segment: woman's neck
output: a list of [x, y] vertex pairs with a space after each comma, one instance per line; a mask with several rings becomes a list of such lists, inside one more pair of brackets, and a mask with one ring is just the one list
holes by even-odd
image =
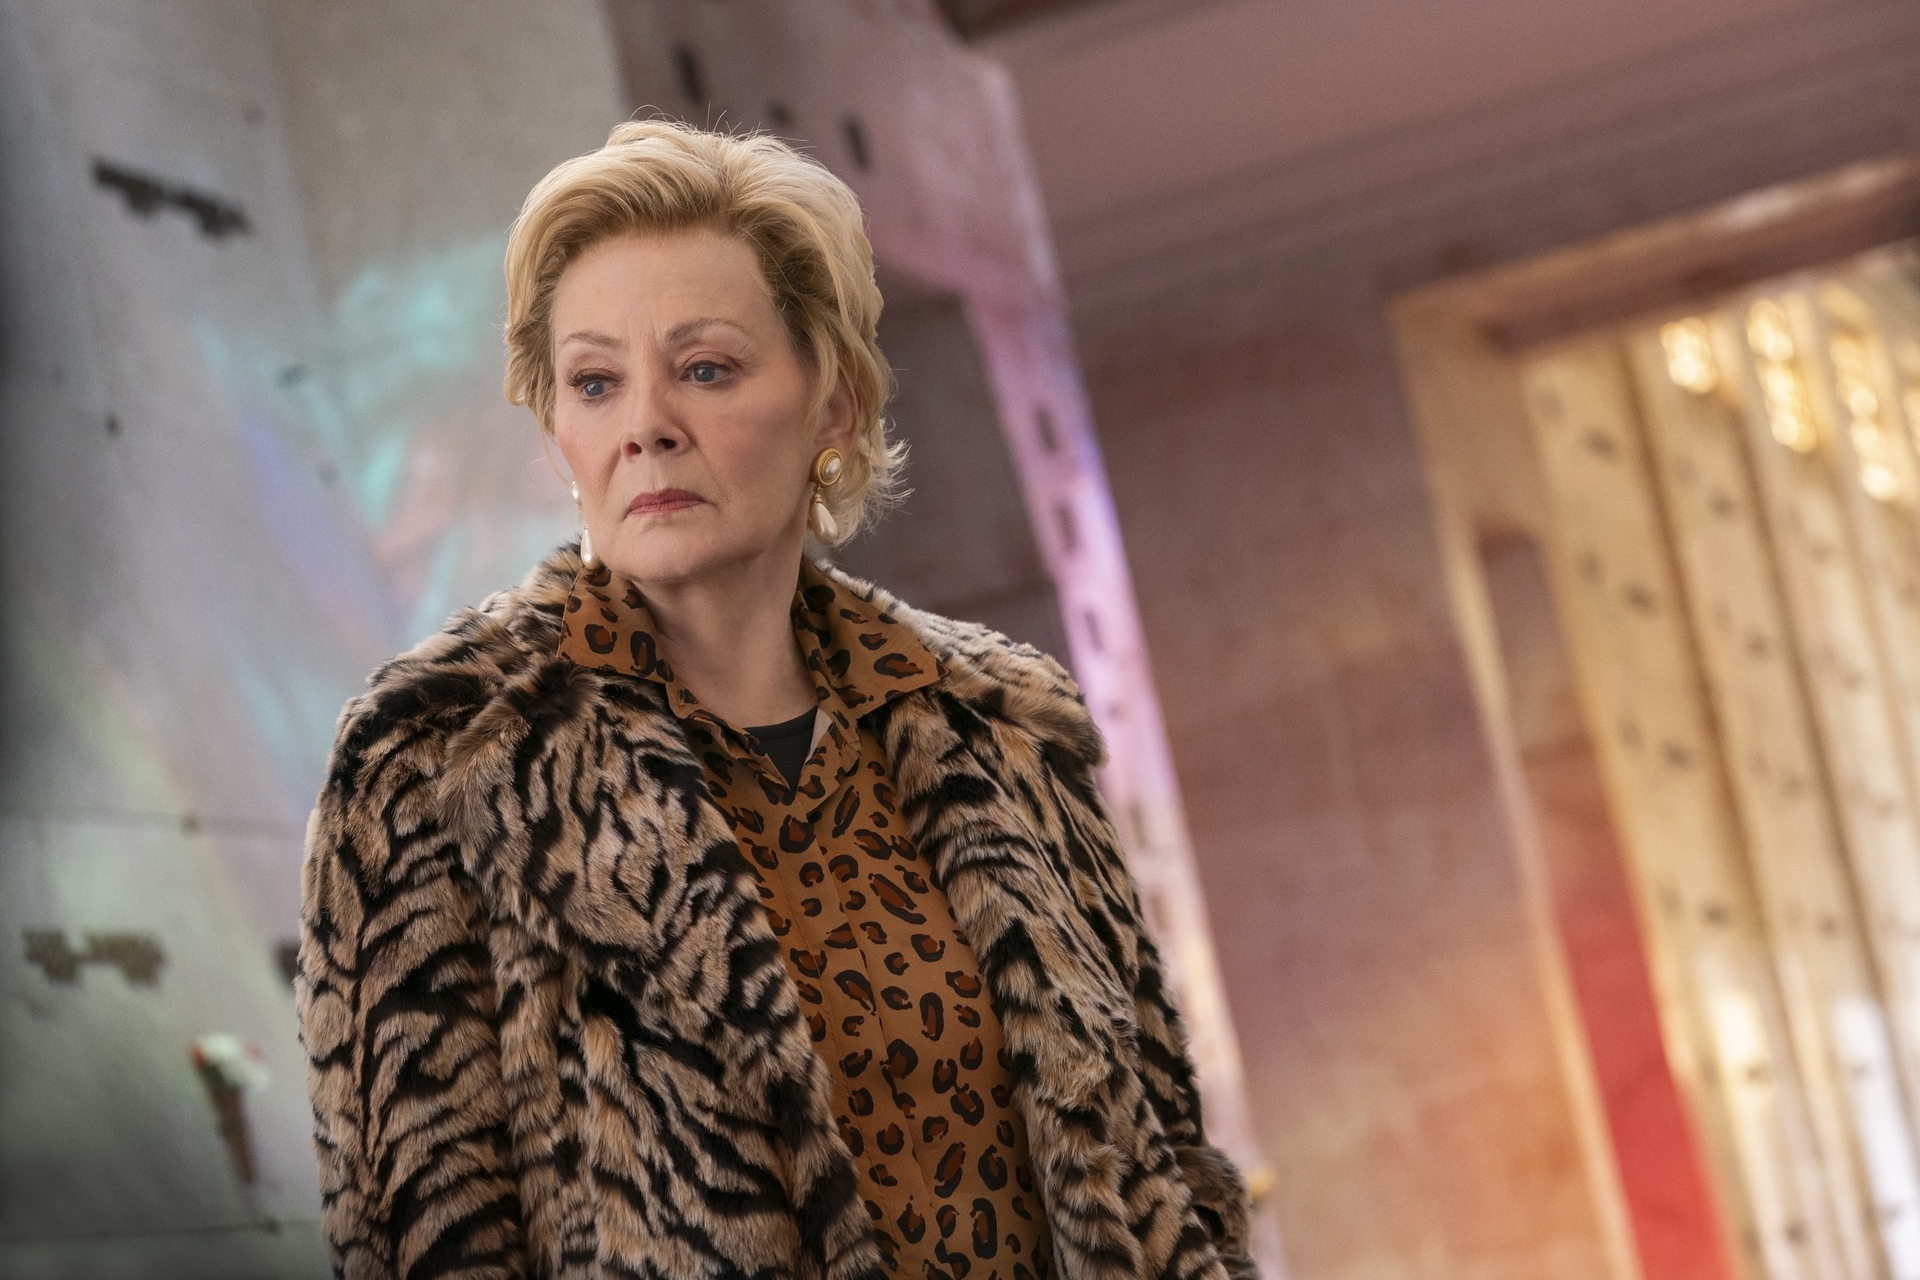
[[653, 619], [662, 650], [677, 677], [711, 712], [735, 728], [758, 727], [790, 720], [816, 705], [816, 697], [792, 629], [791, 607], [797, 584], [798, 556], [773, 555], [746, 561], [694, 581], [639, 585]]

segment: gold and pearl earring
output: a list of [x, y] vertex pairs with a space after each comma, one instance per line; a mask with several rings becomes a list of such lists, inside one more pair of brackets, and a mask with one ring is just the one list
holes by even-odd
[[837, 484], [844, 475], [844, 461], [840, 451], [830, 447], [820, 451], [815, 458], [812, 469], [813, 490], [810, 514], [810, 526], [823, 543], [833, 544], [839, 537], [838, 526], [824, 499], [824, 490]]
[[584, 567], [590, 570], [596, 566], [597, 561], [591, 539], [591, 535], [581, 508], [579, 488], [576, 482], [571, 487], [571, 494], [581, 526], [579, 543], [581, 560]]

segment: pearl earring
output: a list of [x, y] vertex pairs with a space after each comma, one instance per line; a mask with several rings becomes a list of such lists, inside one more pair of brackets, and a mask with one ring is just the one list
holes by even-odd
[[597, 563], [591, 539], [591, 535], [580, 507], [580, 496], [577, 482], [571, 488], [572, 497], [581, 523], [580, 544], [580, 555], [583, 566], [588, 569], [594, 568]]
[[825, 448], [817, 455], [812, 468], [813, 489], [810, 522], [817, 536], [825, 543], [831, 544], [838, 540], [839, 530], [836, 521], [825, 503], [823, 490], [837, 484], [844, 474], [843, 457], [837, 449]]

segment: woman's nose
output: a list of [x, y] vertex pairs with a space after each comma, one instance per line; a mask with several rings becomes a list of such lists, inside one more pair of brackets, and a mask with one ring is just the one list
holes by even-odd
[[637, 433], [629, 437], [626, 443], [625, 450], [629, 456], [640, 456], [648, 452], [665, 453], [677, 449], [681, 442], [677, 436], [667, 430], [651, 433]]
[[623, 451], [632, 458], [648, 453], [671, 453], [686, 444], [685, 432], [674, 416], [672, 407], [668, 401], [667, 388], [649, 385], [635, 401], [635, 420], [630, 424]]

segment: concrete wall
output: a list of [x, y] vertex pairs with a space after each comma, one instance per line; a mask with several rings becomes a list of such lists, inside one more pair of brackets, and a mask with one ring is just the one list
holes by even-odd
[[[1108, 330], [1084, 330], [1090, 385], [1114, 481], [1245, 1059], [1257, 1132], [1278, 1174], [1275, 1200], [1294, 1273], [1317, 1278], [1603, 1276], [1602, 1254], [1541, 998], [1519, 896], [1433, 549], [1417, 456], [1399, 428], [1391, 361], [1371, 298], [1319, 296], [1315, 311], [1232, 332], [1194, 316], [1189, 338], [1133, 347]], [[1196, 284], [1190, 300], [1215, 299], [1228, 283]]]
[[[4, 485], [5, 716], [0, 829], [0, 980], [8, 994], [1, 1029], [0, 1270], [12, 1275], [130, 1274], [136, 1264], [181, 1276], [198, 1258], [206, 1275], [324, 1274], [316, 1233], [317, 1196], [291, 1002], [271, 946], [291, 929], [300, 810], [266, 703], [280, 703], [269, 670], [301, 667], [336, 689], [356, 678], [300, 590], [272, 573], [274, 532], [249, 465], [272, 440], [231, 390], [237, 339], [274, 351], [308, 346], [314, 289], [303, 267], [298, 198], [275, 124], [279, 93], [262, 16], [250, 5], [10, 5], [0, 16], [5, 164]], [[249, 1102], [260, 1173], [252, 1188], [236, 1179], [188, 1048], [204, 1032], [228, 1032], [264, 1048], [272, 1082]], [[147, 217], [93, 177], [97, 158], [244, 210], [247, 230], [209, 236], [191, 211], [164, 202]], [[91, 953], [94, 931], [158, 951], [157, 970], [84, 962], [69, 981], [25, 955], [28, 931], [59, 940], [40, 954]]]
[[1417, 457], [1381, 307], [1394, 292], [1451, 273], [1536, 252], [1920, 141], [1920, 14], [1894, 4], [1404, 6], [1121, 3], [989, 42], [1012, 67], [1059, 244], [1080, 349], [1127, 544], [1246, 1064], [1256, 1129], [1279, 1175], [1275, 1198], [1293, 1274], [1313, 1280], [1598, 1277], [1605, 1267], [1482, 741], [1446, 601]]
[[[0, 282], [0, 599], [5, 609], [0, 767], [0, 1272], [8, 1276], [283, 1277], [326, 1275], [304, 1074], [280, 946], [295, 933], [301, 836], [340, 706], [375, 664], [483, 593], [516, 580], [572, 523], [528, 422], [499, 401], [500, 247], [519, 197], [556, 158], [593, 146], [622, 111], [599, 8], [594, 3], [271, 6], [237, 0], [180, 0], [138, 5], [62, 1], [0, 8]], [[205, 1033], [228, 1033], [257, 1049], [269, 1079], [243, 1101], [254, 1181], [243, 1181], [189, 1047]]]

